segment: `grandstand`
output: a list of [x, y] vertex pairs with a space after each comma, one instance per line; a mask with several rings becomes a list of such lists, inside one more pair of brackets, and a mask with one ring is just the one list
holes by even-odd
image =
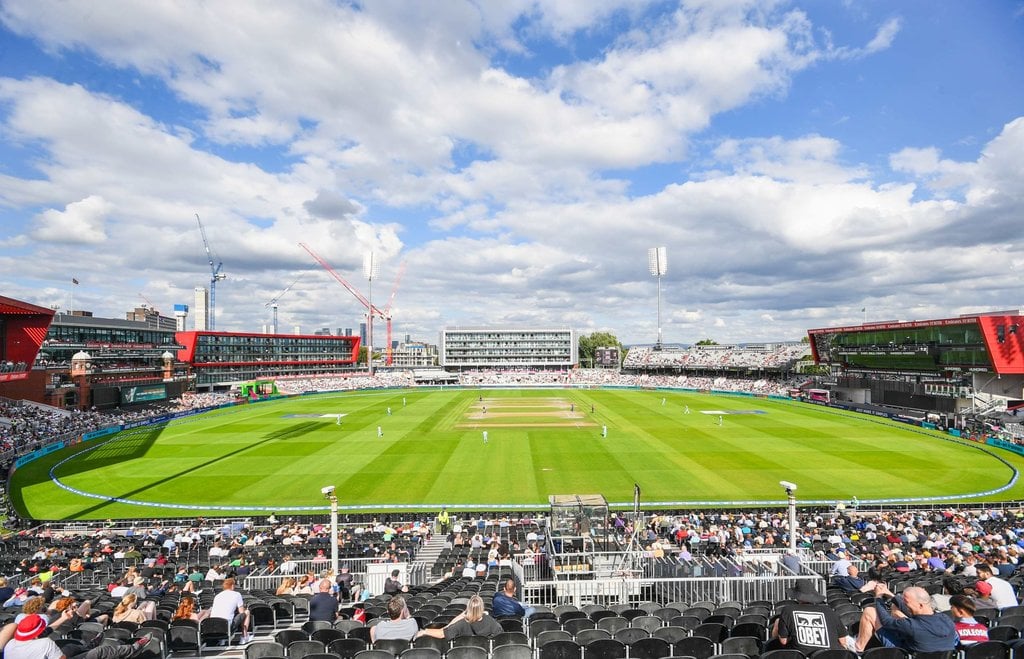
[[[444, 521], [432, 514], [343, 515], [337, 539], [340, 560], [362, 593], [346, 585], [339, 594], [339, 622], [310, 620], [310, 599], [316, 588], [288, 589], [286, 579], [305, 575], [310, 583], [338, 578], [328, 558], [334, 537], [327, 515], [227, 519], [131, 520], [23, 526], [0, 542], [0, 572], [19, 590], [0, 612], [0, 623], [14, 619], [34, 592], [51, 596], [64, 591], [92, 602], [91, 618], [112, 612], [122, 592], [140, 578], [154, 613], [145, 623], [112, 625], [83, 618], [59, 634], [68, 646], [99, 634], [115, 645], [147, 632], [154, 636], [139, 655], [151, 659], [204, 656], [339, 659], [659, 659], [666, 657], [805, 659], [772, 639], [771, 620], [789, 605], [796, 584], [805, 583], [851, 626], [873, 599], [869, 593], [848, 594], [830, 583], [830, 574], [844, 549], [871, 577], [888, 582], [895, 591], [917, 584], [938, 595], [949, 575], [973, 585], [972, 566], [979, 560], [991, 562], [1016, 590], [1024, 578], [1020, 547], [1022, 511], [1018, 505], [871, 510], [854, 500], [823, 509], [803, 508], [793, 529], [784, 510], [776, 507], [610, 512], [593, 495], [558, 497], [560, 508], [502, 513], [460, 510]], [[174, 360], [172, 370], [199, 363], [246, 369], [217, 372], [206, 384], [272, 376], [282, 393], [453, 386], [480, 388], [656, 388], [784, 395], [795, 380], [794, 366], [808, 351], [806, 344], [706, 346], [684, 350], [631, 350], [622, 371], [543, 365], [462, 364], [457, 373], [399, 370], [363, 375], [342, 358], [338, 369], [323, 367], [307, 346], [296, 346], [300, 363], [275, 372], [284, 343], [260, 344], [244, 335], [218, 334], [232, 339], [209, 339], [207, 357]], [[235, 400], [229, 393], [185, 393], [174, 400], [156, 399], [133, 410], [72, 412], [15, 397], [0, 402], [0, 423], [7, 462], [62, 436], [72, 443], [115, 422], [121, 427], [180, 412], [219, 407]], [[462, 612], [470, 595], [481, 595], [488, 611], [507, 577], [515, 580], [518, 597], [534, 609], [529, 619], [501, 618], [501, 635], [455, 641], [425, 637], [412, 642], [370, 642], [369, 629], [386, 617], [385, 577], [393, 568], [400, 571], [409, 613], [420, 628], [442, 628]], [[216, 618], [185, 622], [171, 620], [182, 598], [194, 598], [204, 615], [227, 575], [236, 578], [252, 618], [255, 640], [245, 642]], [[981, 609], [998, 657], [1009, 658], [1009, 642], [1019, 635], [1018, 609]], [[977, 320], [978, 326], [991, 324], [1001, 361], [992, 358], [987, 373], [1013, 380], [1015, 323]], [[832, 348], [835, 355], [865, 357], [870, 350], [854, 351], [812, 329], [812, 346]], [[843, 379], [873, 375], [868, 363], [847, 360]], [[923, 375], [906, 372], [906, 342], [889, 376]], [[55, 344], [65, 350], [86, 348], [70, 342]], [[941, 377], [928, 377], [929, 387], [945, 385]], [[800, 547], [794, 555], [787, 551], [791, 539]], [[828, 388], [841, 397], [843, 386]]]
[[664, 348], [658, 351], [648, 347], [635, 347], [630, 349], [623, 363], [623, 369], [629, 371], [663, 373], [685, 373], [697, 375], [726, 375], [737, 376], [768, 375], [786, 377], [792, 374], [798, 361], [810, 354], [809, 346], [799, 343], [784, 343], [778, 344], [718, 345], [702, 345], [685, 348]]
[[1007, 414], [1009, 404], [1024, 397], [1024, 316], [1018, 311], [995, 311], [942, 319], [901, 322], [889, 322], [808, 330], [815, 362], [832, 367], [833, 375], [819, 380], [814, 386], [831, 391], [833, 401], [866, 411], [890, 409], [913, 414], [916, 418], [932, 420], [945, 427], [976, 430], [986, 422], [1012, 423], [1014, 417]]

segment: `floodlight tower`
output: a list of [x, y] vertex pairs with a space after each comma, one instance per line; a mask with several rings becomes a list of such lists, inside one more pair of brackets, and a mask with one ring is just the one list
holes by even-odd
[[657, 324], [658, 334], [655, 346], [655, 350], [661, 350], [663, 337], [662, 332], [661, 307], [661, 282], [662, 278], [667, 272], [667, 257], [666, 248], [663, 246], [648, 249], [649, 273], [658, 279], [658, 285], [657, 314], [658, 312]]
[[364, 253], [363, 264], [363, 273], [368, 282], [367, 307], [367, 332], [368, 374], [371, 378], [373, 374], [372, 354], [373, 350], [373, 324], [374, 308], [372, 304], [372, 282], [379, 274], [379, 262], [372, 251]]

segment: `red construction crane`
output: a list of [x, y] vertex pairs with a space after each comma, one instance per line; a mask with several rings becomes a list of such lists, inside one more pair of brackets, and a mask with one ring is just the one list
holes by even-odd
[[305, 243], [299, 243], [307, 252], [367, 309], [374, 316], [385, 320], [387, 337], [386, 364], [390, 366], [392, 362], [392, 352], [391, 348], [392, 338], [392, 325], [390, 311], [391, 305], [394, 299], [400, 279], [405, 267], [403, 263], [384, 311], [372, 304], [356, 289], [338, 273], [321, 257]]
[[402, 261], [388, 300], [383, 310], [385, 316], [386, 326], [386, 338], [387, 342], [386, 357], [386, 365], [391, 365], [393, 356], [392, 339], [392, 317], [391, 310], [397, 291], [399, 285], [406, 268], [406, 262]]

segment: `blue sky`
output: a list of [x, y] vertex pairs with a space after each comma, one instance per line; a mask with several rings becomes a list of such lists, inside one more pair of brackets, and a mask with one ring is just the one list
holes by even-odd
[[74, 306], [116, 318], [145, 298], [167, 313], [210, 278], [194, 213], [200, 214], [227, 279], [218, 284], [218, 329], [258, 331], [271, 319], [266, 304], [301, 273], [300, 282], [279, 301], [283, 328], [357, 327], [360, 306], [297, 245], [306, 241], [359, 289], [361, 255], [372, 249], [384, 263], [373, 299], [386, 299], [401, 262], [407, 265], [393, 308], [396, 335], [433, 341], [443, 325], [570, 325], [583, 332], [610, 330], [629, 344], [656, 339], [656, 284], [646, 271], [646, 248], [666, 245], [670, 267], [662, 291], [666, 342], [798, 340], [807, 328], [872, 319], [921, 319], [1021, 306], [1024, 219], [1024, 2], [759, 2], [742, 0], [491, 2], [66, 2], [0, 0], [0, 291], [41, 305], [67, 307], [75, 276]]

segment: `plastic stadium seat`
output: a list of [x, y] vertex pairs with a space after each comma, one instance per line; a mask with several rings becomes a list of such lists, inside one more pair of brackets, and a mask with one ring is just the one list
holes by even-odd
[[602, 629], [607, 631], [614, 635], [616, 632], [629, 627], [629, 620], [617, 615], [616, 616], [603, 618], [597, 621], [597, 629]]
[[692, 630], [691, 635], [705, 637], [711, 639], [714, 643], [719, 643], [728, 636], [728, 629], [723, 625], [719, 623], [703, 623]]
[[488, 651], [490, 650], [490, 639], [483, 636], [470, 635], [458, 637], [452, 640], [452, 648], [469, 646], [481, 648]]
[[411, 645], [410, 641], [403, 639], [380, 639], [372, 644], [372, 649], [377, 650], [383, 650], [389, 652], [396, 657], [406, 650], [410, 649]]
[[173, 653], [198, 656], [200, 652], [201, 645], [199, 633], [199, 626], [197, 622], [189, 620], [171, 621], [168, 630], [168, 649]]
[[329, 646], [333, 641], [345, 638], [345, 633], [332, 627], [329, 627], [325, 629], [317, 629], [310, 634], [310, 639], [322, 642], [325, 646]]
[[327, 647], [328, 652], [338, 655], [342, 659], [350, 659], [360, 652], [367, 650], [367, 644], [360, 639], [349, 638], [345, 638], [331, 642]]
[[347, 620], [339, 620], [334, 623], [334, 628], [344, 632], [347, 634], [351, 629], [365, 627], [365, 624], [357, 620], [345, 619]]
[[613, 637], [617, 640], [629, 645], [641, 639], [650, 637], [650, 634], [645, 630], [638, 628], [625, 628], [614, 633]]
[[634, 618], [631, 622], [631, 627], [640, 628], [645, 630], [651, 633], [655, 630], [663, 626], [663, 622], [661, 618], [651, 615], [645, 615]]
[[1008, 659], [1010, 650], [1008, 645], [1001, 641], [991, 640], [989, 641], [966, 646], [961, 651], [961, 656], [965, 659]]
[[367, 649], [355, 655], [354, 659], [394, 659], [394, 655], [387, 651], [374, 649]]
[[721, 646], [721, 654], [732, 654], [745, 655], [752, 658], [759, 656], [762, 651], [762, 643], [760, 638], [749, 636], [733, 636], [722, 641]]
[[515, 618], [503, 618], [498, 621], [504, 631], [509, 632], [524, 632], [524, 626], [522, 620]]
[[584, 659], [624, 659], [627, 654], [627, 646], [621, 642], [610, 638], [608, 639], [601, 639], [588, 643], [584, 649]]
[[[857, 654], [847, 649], [825, 649], [814, 652], [811, 656], [814, 659], [859, 659]], [[921, 659], [923, 654], [931, 654], [929, 653], [917, 653], [914, 659]], [[951, 659], [947, 656], [945, 657], [932, 657], [927, 659]], [[941, 653], [948, 655], [951, 653]]]
[[547, 631], [561, 630], [561, 625], [555, 620], [531, 620], [528, 627], [528, 635], [532, 638], [536, 638], [541, 633]]
[[262, 630], [275, 630], [277, 621], [275, 612], [272, 607], [264, 603], [255, 602], [247, 606], [250, 614], [250, 619], [253, 633]]
[[[761, 655], [761, 659], [805, 659], [805, 655], [801, 651], [794, 649], [777, 649], [775, 650], [771, 650]], [[902, 656], [901, 659], [906, 659], [906, 656], [900, 651]], [[896, 649], [894, 648], [883, 648], [886, 649]], [[875, 659], [884, 659], [879, 657]], [[868, 655], [865, 652], [865, 657]]]
[[574, 641], [568, 640], [555, 640], [540, 647], [538, 653], [539, 659], [582, 659], [582, 647]]
[[306, 640], [295, 641], [289, 644], [286, 649], [286, 657], [289, 659], [302, 659], [308, 655], [317, 654], [323, 654], [326, 650], [324, 644], [318, 641]]
[[525, 645], [529, 645], [530, 641], [528, 636], [522, 632], [504, 632], [491, 637], [491, 645], [492, 649], [499, 646], [512, 644]]
[[576, 618], [565, 621], [562, 626], [565, 631], [573, 635], [574, 635], [581, 631], [596, 628], [596, 623], [588, 618]]
[[490, 659], [533, 659], [533, 651], [528, 645], [506, 645], [493, 649], [490, 655]]
[[308, 620], [301, 625], [301, 630], [310, 635], [315, 631], [323, 629], [333, 629], [333, 623], [328, 621], [312, 620]]
[[285, 649], [280, 643], [265, 641], [250, 643], [245, 649], [244, 659], [258, 659], [281, 658], [285, 657]]
[[674, 645], [683, 639], [689, 637], [689, 632], [681, 627], [666, 626], [657, 629], [652, 632], [652, 636], [666, 641]]
[[232, 637], [228, 621], [222, 618], [212, 617], [208, 617], [199, 622], [199, 629], [200, 639], [203, 646], [210, 647], [221, 644], [225, 644], [230, 645]]
[[469, 646], [463, 646], [461, 647], [453, 647], [445, 654], [445, 659], [488, 659], [489, 654], [487, 650], [479, 647]]
[[298, 629], [286, 629], [276, 632], [273, 637], [275, 641], [286, 648], [293, 642], [301, 640], [308, 640], [309, 638], [308, 634]]
[[705, 637], [695, 636], [691, 636], [683, 639], [674, 644], [674, 655], [679, 656], [693, 657], [696, 659], [708, 659], [716, 653], [716, 645], [712, 640]]
[[561, 629], [557, 630], [552, 630], [541, 632], [534, 639], [534, 645], [537, 649], [548, 643], [560, 640], [574, 640], [573, 635], [566, 631]]
[[414, 640], [413, 645], [414, 648], [432, 648], [437, 650], [443, 654], [448, 650], [450, 644], [448, 640], [436, 638], [431, 636], [422, 636]]
[[671, 645], [664, 640], [652, 637], [649, 637], [638, 640], [633, 643], [629, 644], [628, 651], [630, 659], [661, 659], [673, 654]]
[[1019, 630], [1014, 627], [1000, 624], [988, 630], [988, 635], [990, 640], [994, 640], [1006, 642], [1018, 639], [1021, 636]]
[[585, 646], [593, 641], [612, 638], [611, 634], [605, 630], [597, 629], [585, 629], [575, 634], [573, 638], [580, 645]]
[[426, 648], [414, 647], [408, 649], [401, 653], [400, 658], [403, 659], [442, 659], [442, 652], [434, 648]]

